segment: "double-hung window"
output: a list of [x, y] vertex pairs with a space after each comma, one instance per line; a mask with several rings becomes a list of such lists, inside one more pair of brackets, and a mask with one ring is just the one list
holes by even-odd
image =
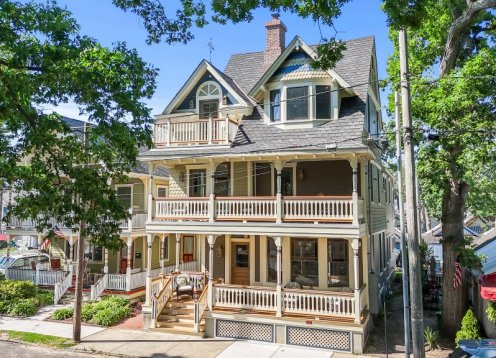
[[316, 119], [331, 119], [331, 92], [330, 86], [316, 85]]
[[307, 119], [309, 118], [308, 93], [308, 86], [303, 86], [301, 87], [287, 87], [287, 98], [286, 102], [287, 114], [287, 120], [294, 120]]
[[274, 90], [270, 91], [270, 121], [273, 122], [279, 122], [281, 119], [281, 102], [280, 104], [281, 96], [281, 89], [276, 89], [278, 90]]
[[127, 209], [131, 207], [132, 205], [132, 193], [133, 195], [132, 187], [131, 185], [127, 185], [125, 186], [117, 186], [116, 189], [117, 195], [119, 200], [123, 207]]

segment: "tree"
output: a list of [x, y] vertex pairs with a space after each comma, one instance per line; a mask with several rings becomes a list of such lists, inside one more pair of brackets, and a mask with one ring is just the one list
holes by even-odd
[[453, 281], [456, 261], [460, 252], [455, 248], [464, 247], [463, 221], [466, 210], [477, 214], [494, 215], [496, 192], [494, 181], [496, 153], [494, 149], [496, 142], [496, 49], [494, 45], [496, 22], [494, 14], [488, 10], [496, 7], [496, 0], [406, 0], [402, 1], [384, 0], [384, 9], [388, 15], [391, 26], [391, 38], [397, 49], [388, 62], [389, 82], [394, 86], [398, 85], [399, 73], [397, 29], [403, 25], [409, 28], [410, 74], [412, 93], [412, 111], [417, 130], [418, 161], [417, 168], [423, 202], [427, 205], [431, 214], [441, 219], [443, 230], [443, 298], [443, 311], [450, 314], [443, 314], [443, 331], [453, 335], [459, 327], [463, 312], [462, 287], [454, 288]]
[[[124, 43], [118, 43], [112, 48], [104, 48], [95, 39], [79, 34], [79, 27], [68, 11], [51, 2], [44, 4], [24, 3], [5, 0], [0, 2], [0, 182], [6, 180], [18, 194], [7, 218], [14, 216], [37, 220], [37, 230], [53, 230], [52, 218], [79, 233], [81, 246], [87, 238], [97, 245], [115, 249], [121, 246], [118, 221], [128, 217], [128, 213], [119, 202], [110, 184], [112, 180], [123, 179], [135, 164], [139, 148], [150, 144], [150, 111], [142, 100], [152, 96], [155, 86], [156, 70], [142, 61], [135, 50], [127, 49]], [[91, 123], [89, 131], [71, 127], [55, 112], [43, 110], [47, 105], [56, 106], [70, 101], [79, 106], [81, 113], [86, 115]], [[77, 342], [80, 338], [80, 328], [76, 323], [74, 337]], [[76, 307], [81, 305], [81, 289], [76, 294]], [[78, 270], [77, 282], [81, 282], [81, 270]], [[79, 250], [78, 255], [83, 255], [83, 250]]]

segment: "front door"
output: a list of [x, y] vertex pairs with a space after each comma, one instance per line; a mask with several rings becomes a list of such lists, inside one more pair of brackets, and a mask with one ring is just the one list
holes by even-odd
[[233, 243], [232, 246], [231, 283], [235, 285], [250, 285], [249, 244], [247, 243]]

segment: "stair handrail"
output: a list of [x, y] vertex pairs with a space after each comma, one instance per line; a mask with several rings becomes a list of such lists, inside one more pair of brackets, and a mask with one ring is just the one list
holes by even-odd
[[72, 277], [73, 279], [72, 273], [71, 275], [68, 271], [65, 277], [62, 281], [55, 284], [54, 289], [54, 303], [56, 306], [62, 297], [66, 292], [72, 285]]
[[169, 276], [166, 280], [161, 290], [158, 295], [156, 294], [153, 295], [152, 304], [151, 324], [150, 322], [151, 328], [156, 328], [157, 324], [157, 319], [169, 300], [171, 300], [173, 295], [173, 282], [174, 282], [173, 278]]
[[207, 290], [208, 292], [208, 286], [205, 286], [202, 292], [202, 293], [198, 299], [195, 299], [194, 306], [194, 328], [198, 333], [200, 330], [200, 324], [203, 318], [206, 308], [207, 310], [208, 304], [208, 295]]
[[91, 285], [91, 291], [90, 300], [92, 301], [96, 301], [107, 288], [108, 286], [108, 276], [105, 274], [102, 275], [94, 285]]

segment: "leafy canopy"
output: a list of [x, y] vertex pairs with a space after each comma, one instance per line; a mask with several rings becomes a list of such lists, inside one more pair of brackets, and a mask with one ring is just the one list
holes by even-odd
[[[41, 5], [35, 2], [24, 3], [6, 0], [0, 4], [0, 181], [7, 181], [19, 195], [9, 215], [38, 220], [38, 230], [53, 229], [53, 219], [76, 231], [81, 221], [88, 223], [80, 235], [91, 237], [93, 241], [108, 247], [120, 246], [118, 222], [128, 216], [127, 211], [122, 207], [109, 183], [121, 179], [135, 165], [139, 147], [148, 145], [150, 141], [150, 111], [142, 100], [152, 97], [157, 71], [142, 60], [135, 50], [128, 49], [124, 43], [117, 43], [111, 48], [103, 47], [95, 39], [79, 34], [79, 26], [68, 11], [59, 7], [53, 0]], [[57, 114], [44, 109], [48, 106], [55, 106], [69, 102], [75, 103], [92, 124], [84, 144], [82, 124], [72, 127]]]

